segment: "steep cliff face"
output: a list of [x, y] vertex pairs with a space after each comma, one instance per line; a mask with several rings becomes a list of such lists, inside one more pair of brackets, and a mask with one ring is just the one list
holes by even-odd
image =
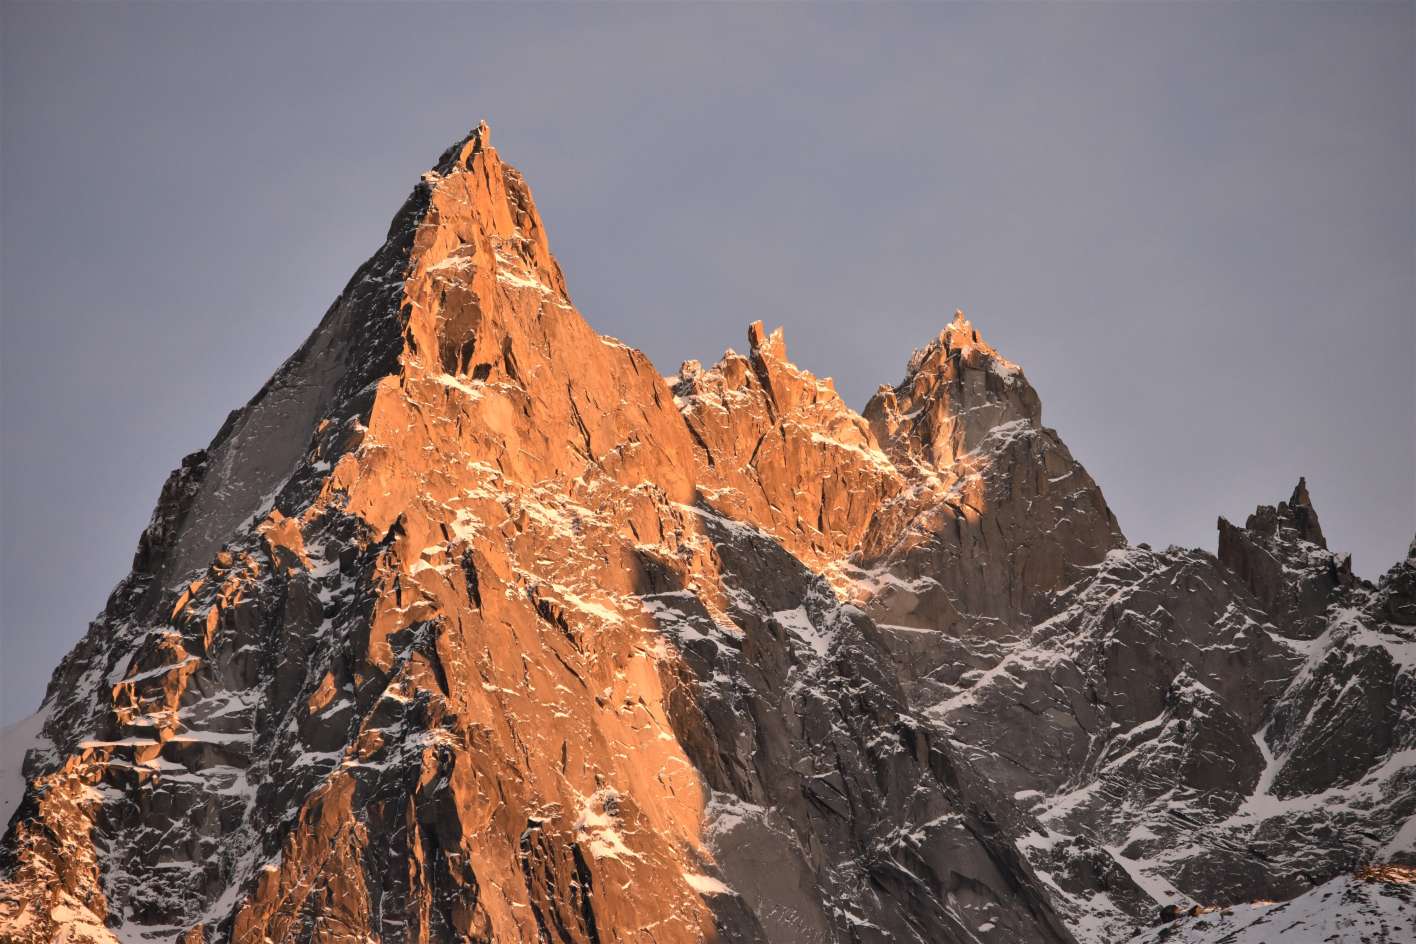
[[1150, 921], [1160, 905], [1292, 895], [1373, 860], [1409, 861], [1416, 845], [1416, 728], [1412, 715], [1416, 558], [1369, 587], [1325, 547], [1306, 488], [1238, 529], [1221, 522], [1220, 554], [1128, 547], [1097, 486], [1049, 428], [1029, 382], [959, 314], [860, 415], [788, 357], [782, 334], [751, 325], [747, 351], [664, 379], [640, 352], [595, 333], [573, 309], [526, 182], [498, 156], [483, 125], [441, 155], [304, 347], [168, 481], [127, 576], [51, 682], [0, 853], [0, 937], [7, 941], [1071, 942], [1113, 940]]
[[915, 353], [899, 386], [882, 388], [866, 407], [864, 416], [894, 464], [908, 477], [909, 487], [879, 509], [849, 564], [858, 599], [883, 631], [919, 704], [934, 704], [966, 689], [992, 668], [1047, 610], [1046, 597], [1125, 541], [1098, 487], [1054, 432], [1041, 424], [1041, 402], [1021, 370], [987, 344], [960, 311], [936, 339]]
[[[1150, 904], [1127, 889], [1097, 889], [1095, 845], [1100, 845], [1154, 901], [1185, 907], [1290, 898], [1374, 861], [1412, 863], [1416, 850], [1416, 635], [1388, 614], [1406, 611], [1414, 559], [1395, 566], [1376, 588], [1351, 578], [1345, 556], [1327, 551], [1302, 482], [1288, 503], [1258, 509], [1243, 532], [1221, 521], [1221, 555], [1251, 555], [1233, 568], [1204, 552], [1174, 548], [1159, 552], [1142, 547], [1114, 549], [1089, 575], [1054, 596], [1054, 612], [972, 689], [935, 706], [932, 715], [955, 739], [977, 748], [970, 756], [997, 793], [1010, 794], [1040, 820], [1045, 833], [1024, 840], [1031, 860], [1060, 894], [1057, 900], [1075, 927], [1099, 926], [1114, 938]], [[1310, 541], [1272, 524], [1302, 517]], [[1316, 585], [1327, 588], [1306, 610], [1292, 606]], [[1259, 594], [1252, 589], [1256, 570], [1278, 580]], [[1264, 570], [1249, 565], [1260, 554]]]

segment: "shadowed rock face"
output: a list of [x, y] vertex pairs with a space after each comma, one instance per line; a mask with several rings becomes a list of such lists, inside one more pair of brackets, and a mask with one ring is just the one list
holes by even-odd
[[[1322, 536], [1301, 482], [1292, 503], [1261, 509], [1250, 520], [1251, 531], [1221, 527], [1221, 554], [1263, 551], [1264, 573], [1280, 575], [1274, 594], [1256, 594], [1250, 557], [1233, 564], [1190, 549], [1116, 548], [1085, 577], [1052, 597], [1052, 613], [971, 689], [934, 705], [930, 716], [958, 742], [988, 783], [987, 795], [1010, 795], [1038, 819], [1042, 834], [1024, 839], [1032, 862], [1061, 893], [1056, 900], [1074, 929], [1106, 928], [1099, 941], [1122, 936], [1149, 900], [1096, 879], [1098, 846], [1153, 900], [1185, 907], [1290, 898], [1372, 862], [1412, 863], [1416, 854], [1416, 633], [1390, 616], [1406, 611], [1416, 557], [1397, 565], [1374, 587], [1350, 577], [1345, 558], [1295, 534]], [[1314, 586], [1327, 587], [1320, 606], [1295, 607], [1291, 601], [1315, 597]], [[1370, 940], [1406, 940], [1404, 934]]]
[[1316, 636], [1323, 631], [1328, 603], [1337, 592], [1353, 587], [1357, 581], [1351, 571], [1350, 555], [1339, 555], [1329, 552], [1304, 480], [1300, 480], [1288, 502], [1272, 506], [1260, 506], [1241, 529], [1220, 518], [1218, 559], [1228, 568], [1241, 577], [1265, 609], [1281, 619], [1293, 635]]
[[1071, 942], [1112, 940], [1149, 919], [1161, 902], [1298, 892], [1359, 863], [1412, 856], [1414, 558], [1369, 587], [1326, 549], [1305, 486], [1240, 529], [1221, 523], [1221, 555], [1128, 548], [1096, 485], [1042, 420], [1038, 394], [960, 315], [857, 415], [821, 380], [789, 362], [782, 334], [751, 325], [747, 351], [664, 379], [640, 352], [595, 333], [573, 308], [525, 181], [499, 158], [483, 125], [443, 154], [302, 349], [166, 483], [129, 575], [55, 675], [43, 707], [43, 733], [24, 757], [25, 793], [0, 845], [0, 937], [7, 941]]

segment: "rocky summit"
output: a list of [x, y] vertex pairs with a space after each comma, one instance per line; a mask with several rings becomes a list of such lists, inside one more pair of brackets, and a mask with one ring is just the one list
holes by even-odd
[[527, 183], [492, 147], [484, 124], [441, 154], [305, 344], [167, 480], [127, 576], [54, 676], [39, 714], [4, 738], [14, 774], [0, 859], [0, 941], [37, 942], [494, 942], [1098, 944], [1127, 940], [1416, 941], [1410, 878], [1416, 865], [1416, 547], [1374, 586], [1327, 546], [1306, 484], [1240, 525], [1219, 521], [1218, 552], [1128, 545], [1098, 486], [1051, 428], [1028, 378], [957, 313], [858, 414], [823, 380], [791, 362], [783, 335], [751, 324], [745, 349], [664, 377], [641, 352], [592, 330], [573, 307]]

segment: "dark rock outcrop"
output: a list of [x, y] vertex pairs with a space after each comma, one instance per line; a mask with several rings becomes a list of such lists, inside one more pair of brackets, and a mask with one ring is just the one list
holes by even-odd
[[1241, 529], [1219, 518], [1219, 561], [1242, 578], [1263, 608], [1285, 624], [1291, 634], [1311, 637], [1321, 633], [1327, 608], [1335, 593], [1355, 586], [1349, 555], [1329, 552], [1304, 479], [1300, 480], [1288, 502], [1272, 506], [1260, 506]]

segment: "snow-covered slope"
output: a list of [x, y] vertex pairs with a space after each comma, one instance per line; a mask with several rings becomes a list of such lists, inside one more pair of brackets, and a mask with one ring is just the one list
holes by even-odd
[[27, 752], [45, 743], [42, 732], [46, 719], [46, 712], [40, 711], [0, 731], [0, 824], [8, 824], [24, 796], [26, 782], [22, 769]]
[[1330, 880], [1293, 899], [1282, 902], [1264, 901], [1198, 911], [1136, 935], [1131, 944], [1326, 944], [1406, 944], [1416, 939], [1416, 871], [1385, 870], [1386, 876], [1342, 876]]

